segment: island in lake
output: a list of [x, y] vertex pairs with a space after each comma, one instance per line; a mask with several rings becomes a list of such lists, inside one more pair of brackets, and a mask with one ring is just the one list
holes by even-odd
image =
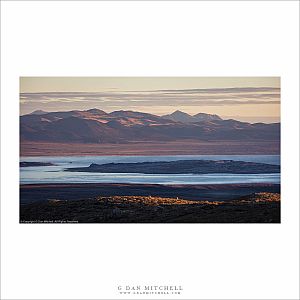
[[50, 166], [55, 166], [55, 164], [48, 162], [31, 162], [23, 161], [21, 162], [20, 163], [20, 167], [35, 167]]
[[119, 163], [97, 164], [93, 163], [86, 167], [66, 168], [65, 171], [74, 172], [84, 172], [107, 173], [130, 173], [153, 174], [211, 174], [216, 173], [251, 174], [280, 173], [280, 166], [278, 165], [240, 161], [226, 160], [180, 160], [176, 161], [147, 162], [135, 163]]

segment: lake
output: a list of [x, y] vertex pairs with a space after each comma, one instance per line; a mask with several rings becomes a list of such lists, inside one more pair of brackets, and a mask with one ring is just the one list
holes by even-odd
[[81, 167], [86, 167], [93, 163], [99, 164], [112, 163], [123, 163], [146, 162], [165, 161], [188, 160], [229, 160], [264, 163], [280, 165], [280, 155], [177, 155], [173, 156], [55, 156], [21, 157], [19, 161], [38, 162], [52, 162], [55, 166], [29, 167], [20, 167], [20, 184], [39, 183], [138, 183], [161, 184], [218, 184], [241, 183], [280, 183], [280, 174], [276, 173], [272, 174], [171, 174], [149, 174], [127, 173], [100, 173], [78, 172], [65, 172], [64, 168]]

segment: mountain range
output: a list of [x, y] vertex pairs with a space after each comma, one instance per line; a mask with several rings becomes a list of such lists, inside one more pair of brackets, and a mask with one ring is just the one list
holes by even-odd
[[134, 111], [115, 111], [110, 113], [97, 109], [90, 109], [84, 111], [76, 110], [60, 112], [45, 112], [40, 110], [24, 115], [20, 117], [20, 133], [21, 141], [71, 142], [84, 143], [124, 143], [136, 141], [168, 141], [189, 140], [216, 141], [220, 140], [243, 141], [279, 141], [280, 137], [280, 123], [274, 123], [270, 124], [258, 123], [253, 124], [234, 120], [224, 120], [216, 115], [201, 113], [196, 114], [192, 116], [179, 110], [171, 114], [162, 116]]

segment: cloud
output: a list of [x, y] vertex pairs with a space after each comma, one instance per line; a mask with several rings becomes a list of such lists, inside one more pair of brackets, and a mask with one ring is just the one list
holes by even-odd
[[217, 94], [222, 93], [220, 94], [227, 93], [237, 93], [258, 92], [272, 92], [270, 91], [276, 92], [280, 92], [280, 88], [266, 87], [245, 87], [241, 88], [220, 88], [200, 89], [186, 89], [160, 90], [156, 90], [156, 92], [175, 93], [183, 93], [187, 94], [194, 93], [212, 93]]
[[182, 105], [187, 106], [222, 106], [243, 105], [256, 104], [254, 105], [267, 104], [280, 104], [280, 89], [269, 87], [247, 87], [243, 88], [229, 88], [195, 89], [164, 90], [142, 91], [115, 91], [91, 92], [55, 92], [23, 93], [20, 94], [20, 101], [21, 105], [28, 105], [37, 107], [41, 104], [48, 104], [57, 107], [60, 105], [73, 105], [77, 107], [95, 106], [109, 109], [118, 106], [121, 108], [135, 106], [135, 107], [144, 106], [178, 106]]

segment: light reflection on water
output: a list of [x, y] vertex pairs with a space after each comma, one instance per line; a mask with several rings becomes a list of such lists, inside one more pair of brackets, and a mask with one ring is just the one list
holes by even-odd
[[115, 163], [126, 162], [166, 161], [206, 159], [207, 160], [234, 160], [275, 164], [280, 164], [280, 155], [188, 155], [180, 156], [176, 156], [84, 156], [36, 157], [21, 157], [20, 161], [50, 162], [58, 165], [55, 166], [31, 167], [20, 168], [20, 182], [23, 183], [142, 183], [165, 184], [217, 184], [240, 183], [280, 183], [280, 174], [185, 174], [149, 174], [127, 173], [100, 173], [78, 172], [68, 172], [62, 171], [66, 168], [73, 167], [81, 167], [88, 166], [92, 163], [96, 163], [101, 164], [115, 162]]

